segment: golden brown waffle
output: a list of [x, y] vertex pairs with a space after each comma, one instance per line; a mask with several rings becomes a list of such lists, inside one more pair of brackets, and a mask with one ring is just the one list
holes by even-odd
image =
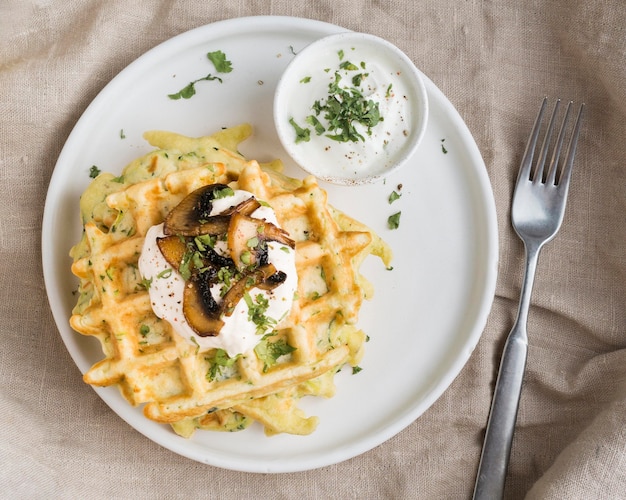
[[[244, 125], [207, 137], [194, 139], [163, 132], [146, 133], [147, 140], [158, 149], [130, 163], [119, 177], [101, 173], [81, 197], [81, 211], [85, 230], [83, 240], [72, 249], [72, 272], [80, 278], [79, 299], [69, 323], [77, 332], [99, 338], [105, 357], [84, 375], [85, 382], [99, 386], [117, 385], [132, 405], [144, 404], [144, 414], [155, 421], [172, 424], [175, 431], [187, 437], [197, 428], [232, 431], [244, 428], [253, 420], [261, 422], [268, 434], [280, 432], [307, 434], [315, 429], [316, 417], [306, 417], [297, 406], [298, 399], [306, 395], [332, 396], [334, 392], [333, 375], [345, 364], [357, 365], [362, 355], [365, 334], [355, 326], [362, 300], [372, 295], [372, 287], [358, 272], [363, 259], [372, 252], [389, 264], [390, 250], [369, 228], [328, 205], [326, 194], [311, 176], [302, 182], [281, 175], [279, 161], [262, 166], [237, 154], [237, 144], [251, 133], [250, 126]], [[215, 349], [204, 352], [177, 334], [170, 324], [154, 316], [137, 264], [147, 229], [158, 223], [191, 191], [210, 183], [228, 183], [235, 189], [245, 189], [272, 206], [279, 222], [295, 241], [299, 291], [290, 315], [275, 334], [263, 342], [270, 351], [274, 342], [285, 343], [294, 350], [269, 363], [252, 351], [225, 361]]]

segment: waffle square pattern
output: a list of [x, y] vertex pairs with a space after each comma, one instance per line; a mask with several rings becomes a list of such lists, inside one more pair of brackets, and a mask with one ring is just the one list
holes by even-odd
[[[82, 239], [71, 249], [72, 271], [79, 279], [77, 303], [70, 319], [71, 326], [81, 334], [95, 337], [100, 341], [104, 357], [85, 373], [84, 382], [97, 386], [117, 386], [131, 405], [142, 405], [146, 418], [171, 425], [176, 433], [189, 438], [197, 429], [234, 431], [243, 429], [255, 421], [263, 425], [266, 433], [310, 434], [317, 426], [317, 417], [304, 415], [297, 402], [304, 396], [331, 397], [335, 392], [334, 375], [345, 365], [357, 366], [363, 354], [366, 334], [356, 326], [360, 306], [373, 292], [371, 284], [358, 272], [362, 262], [370, 253], [381, 258], [383, 265], [390, 265], [391, 250], [370, 228], [328, 205], [326, 193], [311, 176], [299, 181], [283, 175], [280, 161], [262, 164], [238, 154], [238, 144], [253, 132], [247, 123], [202, 138], [191, 138], [168, 132], [146, 132], [145, 139], [157, 149], [128, 164], [119, 176], [101, 172], [81, 196], [80, 209], [84, 230]], [[233, 356], [218, 348], [205, 349], [179, 333], [174, 325], [154, 314], [148, 286], [138, 264], [148, 229], [163, 222], [169, 213], [189, 194], [203, 186], [217, 183], [253, 193], [255, 198], [272, 208], [281, 227], [295, 243], [297, 289], [290, 311], [270, 333], [259, 336], [257, 347]]]

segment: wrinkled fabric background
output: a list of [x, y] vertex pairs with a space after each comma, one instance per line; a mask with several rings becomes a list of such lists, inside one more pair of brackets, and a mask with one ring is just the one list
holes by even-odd
[[[523, 247], [509, 223], [511, 192], [527, 135], [543, 95], [586, 102], [587, 108], [565, 220], [558, 237], [545, 248], [540, 259], [529, 323], [530, 347], [525, 381], [507, 481], [506, 498], [557, 499], [626, 498], [626, 10], [622, 0], [382, 1], [370, 0], [293, 2], [289, 0], [244, 1], [7, 0], [0, 2], [0, 457], [0, 496], [8, 498], [374, 498], [462, 499], [471, 497], [500, 353], [516, 312], [523, 267]], [[394, 438], [367, 453], [343, 463], [308, 472], [274, 475], [238, 473], [202, 465], [161, 448], [128, 426], [84, 383], [62, 342], [51, 315], [42, 278], [40, 231], [47, 186], [64, 141], [88, 104], [119, 71], [150, 48], [182, 32], [217, 20], [260, 14], [287, 15], [317, 19], [384, 37], [403, 49], [455, 105], [473, 133], [486, 163], [498, 210], [500, 261], [495, 301], [483, 335], [467, 365], [443, 396], [420, 418]]]

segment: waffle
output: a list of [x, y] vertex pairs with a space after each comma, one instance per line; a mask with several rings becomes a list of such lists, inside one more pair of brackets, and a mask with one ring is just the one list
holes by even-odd
[[[117, 386], [131, 405], [142, 405], [146, 418], [171, 425], [176, 433], [189, 438], [196, 429], [237, 431], [255, 422], [261, 422], [267, 434], [281, 433], [306, 434], [314, 431], [318, 418], [305, 415], [298, 407], [298, 400], [307, 395], [331, 397], [334, 393], [333, 375], [346, 364], [356, 366], [361, 358], [366, 336], [356, 325], [362, 301], [372, 295], [373, 287], [358, 271], [365, 257], [374, 253], [388, 266], [392, 252], [370, 228], [328, 205], [327, 196], [312, 176], [300, 181], [282, 175], [280, 161], [264, 164], [248, 160], [237, 152], [238, 144], [252, 133], [249, 125], [241, 125], [204, 138], [191, 138], [167, 132], [147, 132], [144, 138], [157, 149], [127, 165], [120, 176], [100, 173], [81, 197], [81, 213], [84, 231], [81, 241], [72, 250], [72, 271], [79, 279], [78, 299], [69, 323], [79, 333], [98, 338], [105, 356], [84, 374], [84, 382], [97, 386]], [[298, 288], [291, 312], [275, 331], [262, 341], [262, 348], [271, 353], [279, 346], [290, 346], [268, 362], [256, 349], [225, 360], [216, 349], [203, 352], [178, 334], [170, 324], [154, 315], [137, 263], [147, 229], [160, 222], [188, 194], [203, 185], [221, 183], [253, 193], [257, 199], [267, 202], [274, 210], [279, 223], [296, 243], [295, 248]]]

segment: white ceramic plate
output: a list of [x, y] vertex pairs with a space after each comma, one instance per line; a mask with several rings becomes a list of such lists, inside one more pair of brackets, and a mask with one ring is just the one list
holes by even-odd
[[[332, 400], [309, 398], [302, 401], [305, 411], [320, 416], [319, 428], [310, 436], [277, 435], [268, 439], [258, 425], [238, 433], [197, 432], [189, 441], [174, 434], [169, 427], [145, 419], [140, 408], [131, 408], [114, 387], [95, 390], [119, 416], [150, 439], [175, 452], [198, 461], [228, 469], [259, 472], [286, 472], [312, 469], [348, 459], [373, 448], [402, 430], [432, 405], [462, 369], [480, 337], [492, 303], [497, 269], [497, 231], [494, 201], [483, 161], [468, 128], [445, 96], [425, 77], [430, 105], [430, 116], [426, 134], [410, 165], [384, 183], [359, 187], [326, 186], [332, 204], [370, 225], [390, 243], [395, 253], [394, 270], [386, 270], [376, 258], [367, 259], [362, 270], [376, 286], [376, 297], [363, 305], [359, 324], [370, 336], [360, 374], [353, 375], [346, 369], [337, 376], [337, 394]], [[296, 52], [317, 38], [344, 30], [336, 26], [315, 21], [283, 17], [257, 17], [223, 21], [184, 33], [149, 51], [114, 78], [94, 100], [77, 123], [63, 149], [50, 182], [43, 223], [43, 270], [51, 308], [63, 340], [82, 373], [103, 357], [98, 341], [77, 334], [68, 326], [77, 282], [70, 273], [69, 249], [81, 236], [78, 208], [79, 197], [90, 181], [89, 169], [94, 164], [104, 171], [119, 172], [128, 162], [152, 149], [141, 137], [144, 130], [165, 129], [192, 136], [207, 135], [222, 127], [252, 122], [256, 134], [241, 147], [244, 154], [257, 159], [288, 158], [280, 146], [272, 119], [272, 95], [282, 71]], [[190, 81], [215, 72], [205, 53], [221, 49], [232, 62], [233, 72], [223, 75], [223, 82], [199, 82], [196, 95], [188, 100], [170, 100], [166, 95], [179, 91]], [[400, 228], [388, 230], [387, 217], [401, 210]], [[402, 197], [390, 206], [387, 196], [402, 183]], [[295, 165], [287, 163], [287, 173], [298, 178], [304, 175]]]

